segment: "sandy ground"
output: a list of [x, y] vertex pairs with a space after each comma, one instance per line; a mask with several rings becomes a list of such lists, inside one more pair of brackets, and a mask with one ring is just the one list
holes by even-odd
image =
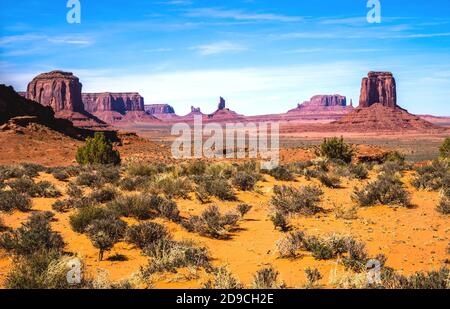
[[[365, 242], [371, 255], [382, 253], [388, 257], [387, 265], [405, 274], [423, 270], [430, 270], [439, 268], [449, 256], [447, 252], [450, 228], [448, 216], [440, 215], [435, 209], [439, 199], [439, 193], [435, 192], [416, 191], [409, 184], [411, 173], [407, 172], [403, 179], [412, 195], [413, 209], [393, 208], [381, 205], [358, 210], [358, 218], [354, 220], [336, 219], [332, 211], [334, 204], [353, 205], [350, 196], [355, 186], [360, 187], [369, 180], [361, 181], [343, 179], [342, 188], [330, 189], [323, 187], [324, 195], [322, 206], [331, 211], [310, 217], [297, 216], [291, 219], [291, 225], [312, 235], [327, 235], [333, 233], [352, 236]], [[275, 249], [275, 242], [282, 237], [283, 233], [276, 231], [268, 217], [270, 210], [269, 203], [274, 184], [288, 184], [297, 187], [304, 184], [317, 183], [317, 180], [308, 181], [302, 177], [293, 182], [280, 182], [266, 175], [266, 181], [258, 183], [258, 192], [238, 192], [239, 202], [213, 201], [224, 211], [234, 209], [237, 204], [244, 202], [254, 206], [240, 223], [240, 229], [234, 232], [230, 240], [219, 240], [211, 239], [187, 232], [180, 226], [174, 223], [158, 219], [157, 221], [166, 225], [173, 234], [175, 239], [191, 239], [208, 247], [215, 265], [228, 265], [230, 269], [244, 284], [248, 286], [255, 271], [263, 266], [271, 264], [280, 272], [280, 278], [290, 287], [303, 287], [306, 281], [304, 269], [308, 267], [317, 267], [324, 277], [320, 283], [325, 287], [330, 287], [330, 274], [333, 270], [342, 268], [333, 260], [327, 261], [317, 261], [307, 252], [303, 252], [296, 260], [279, 259]], [[54, 230], [60, 232], [67, 244], [66, 251], [76, 253], [83, 258], [87, 266], [87, 272], [94, 275], [100, 268], [108, 271], [112, 280], [119, 280], [128, 277], [147, 264], [147, 258], [131, 245], [122, 242], [115, 245], [113, 250], [105, 254], [105, 261], [97, 261], [98, 252], [92, 245], [87, 236], [73, 232], [69, 224], [70, 212], [64, 214], [56, 213], [56, 220], [51, 224]], [[206, 279], [203, 272], [190, 271], [185, 269], [176, 274], [159, 274], [155, 279], [155, 288], [198, 288]], [[193, 198], [189, 200], [176, 200], [183, 216], [200, 212], [208, 205], [202, 205]], [[11, 214], [0, 214], [7, 226], [15, 228], [27, 219], [30, 213], [15, 212]], [[0, 251], [0, 285], [12, 266], [12, 260], [6, 253]], [[47, 198], [34, 198], [33, 203], [33, 211], [51, 210], [51, 205], [57, 199]], [[55, 180], [51, 175], [41, 175], [37, 180], [49, 180], [64, 192], [65, 183]], [[112, 261], [107, 259], [117, 254], [125, 256], [126, 261]], [[136, 224], [137, 220], [125, 219], [128, 224]]]

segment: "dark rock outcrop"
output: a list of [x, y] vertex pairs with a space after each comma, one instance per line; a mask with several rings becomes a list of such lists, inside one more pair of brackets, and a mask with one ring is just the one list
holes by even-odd
[[220, 97], [219, 101], [218, 108], [214, 113], [210, 114], [209, 114], [207, 119], [213, 121], [217, 121], [221, 122], [231, 120], [231, 121], [240, 119], [243, 120], [244, 116], [240, 115], [234, 111], [233, 111], [228, 108], [226, 108], [226, 102], [224, 98]]
[[397, 108], [396, 83], [392, 73], [388, 72], [369, 72], [367, 77], [363, 78], [361, 86], [359, 105], [360, 108], [365, 108], [369, 107], [374, 104], [379, 103], [384, 106], [391, 108]]

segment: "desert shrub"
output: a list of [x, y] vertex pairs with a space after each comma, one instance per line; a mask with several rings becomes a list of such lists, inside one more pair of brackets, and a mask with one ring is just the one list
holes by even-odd
[[153, 195], [150, 200], [152, 209], [153, 209], [157, 212], [158, 216], [177, 222], [180, 218], [180, 213], [176, 203], [173, 201], [163, 198], [159, 196]]
[[0, 233], [4, 232], [8, 230], [8, 228], [5, 224], [2, 218], [0, 216]]
[[[219, 162], [221, 163], [215, 163], [207, 165], [206, 170], [205, 168], [204, 176], [219, 179], [217, 178], [225, 179], [229, 179], [233, 177], [236, 173], [237, 172], [247, 172], [246, 168], [243, 166], [246, 164], [238, 165], [234, 165], [227, 163]], [[199, 178], [198, 174], [195, 178]]]
[[206, 247], [197, 246], [193, 241], [184, 241], [178, 242], [165, 238], [163, 238], [150, 244], [145, 250], [145, 254], [151, 258], [149, 265], [145, 268], [141, 269], [142, 276], [145, 278], [150, 276], [155, 273], [168, 271], [175, 272], [177, 268], [188, 267], [193, 267], [198, 268], [203, 267], [208, 269], [210, 268], [209, 259], [209, 253]]
[[174, 177], [166, 175], [157, 179], [153, 182], [151, 184], [149, 191], [156, 194], [163, 193], [168, 199], [177, 198], [188, 198], [189, 194], [192, 190], [192, 185], [188, 178], [184, 177]]
[[36, 289], [59, 288], [67, 288], [67, 281], [66, 277], [68, 269], [66, 271], [63, 278], [66, 285], [62, 286], [63, 282], [62, 277], [58, 276], [52, 268], [49, 272], [50, 265], [62, 257], [60, 251], [51, 251], [39, 250], [26, 257], [22, 256], [15, 259], [14, 266], [8, 274], [5, 281], [5, 287], [9, 289]]
[[52, 210], [57, 211], [55, 212], [63, 213], [69, 210], [70, 209], [65, 201], [57, 200], [52, 205]]
[[446, 215], [450, 214], [450, 187], [447, 187], [441, 194], [441, 198], [437, 207], [437, 211], [442, 214]]
[[273, 224], [275, 229], [279, 229], [283, 232], [287, 232], [289, 229], [289, 224], [287, 219], [284, 213], [277, 211], [270, 216], [270, 220], [271, 220]]
[[120, 180], [120, 171], [119, 167], [114, 165], [108, 164], [107, 165], [103, 164], [98, 164], [91, 166], [96, 172], [96, 173], [101, 180], [101, 183], [107, 183], [114, 184], [118, 181]]
[[279, 272], [275, 270], [272, 266], [271, 266], [260, 269], [254, 274], [252, 282], [252, 288], [255, 289], [277, 289], [281, 288], [285, 285], [284, 284], [279, 282], [278, 280]]
[[30, 177], [34, 177], [38, 176], [40, 172], [42, 172], [46, 171], [46, 168], [43, 166], [39, 164], [31, 163], [25, 163], [21, 164], [21, 166], [24, 171], [25, 175], [29, 176]]
[[313, 178], [318, 178], [319, 176], [322, 172], [320, 171], [315, 167], [311, 168], [309, 168], [304, 170], [303, 172], [303, 176], [308, 180], [311, 180]]
[[305, 269], [306, 279], [307, 277], [307, 282], [306, 287], [310, 288], [315, 286], [317, 282], [318, 281], [322, 279], [323, 277], [319, 270], [316, 268], [309, 268], [309, 267]]
[[283, 186], [274, 186], [274, 195], [272, 196], [271, 203], [275, 208], [278, 211], [285, 214], [296, 213], [306, 215], [310, 215], [315, 214], [322, 209], [317, 205], [321, 200], [321, 196], [323, 195], [323, 191], [319, 188], [314, 186], [303, 186], [298, 189], [293, 187]]
[[207, 178], [198, 184], [198, 187], [196, 192], [200, 190], [200, 191], [205, 193], [210, 196], [214, 196], [222, 200], [228, 201], [232, 201], [236, 200], [236, 196], [233, 189], [225, 179], [215, 179]]
[[397, 161], [386, 161], [386, 162], [382, 164], [379, 168], [379, 172], [384, 173], [388, 173], [392, 174], [396, 173], [400, 173], [406, 170], [407, 169], [407, 165], [405, 163]]
[[83, 190], [76, 185], [75, 183], [69, 182], [68, 186], [67, 184], [66, 193], [67, 195], [72, 198], [78, 198], [83, 196]]
[[126, 234], [126, 240], [130, 243], [136, 245], [138, 248], [143, 249], [148, 246], [157, 241], [164, 238], [171, 238], [170, 234], [164, 226], [160, 224], [152, 222], [143, 223], [129, 227]]
[[406, 207], [410, 207], [410, 194], [404, 189], [403, 184], [399, 178], [393, 174], [387, 173], [381, 173], [375, 181], [368, 183], [365, 188], [360, 188], [362, 189], [355, 188], [352, 199], [359, 203], [359, 205], [364, 207], [368, 206], [372, 206], [378, 203], [385, 205], [396, 205]]
[[102, 261], [103, 257], [105, 251], [111, 250], [115, 243], [117, 243], [120, 239], [124, 237], [125, 232], [127, 226], [125, 222], [115, 217], [106, 217], [108, 218], [97, 219], [91, 222], [87, 228], [86, 231], [94, 246], [99, 249], [99, 261]]
[[203, 184], [199, 184], [201, 185], [197, 185], [194, 192], [197, 199], [198, 200], [203, 204], [205, 204], [211, 202], [211, 196], [207, 190], [205, 185]]
[[296, 231], [288, 233], [284, 238], [283, 238], [276, 242], [276, 248], [278, 253], [281, 258], [293, 258], [297, 257], [297, 251], [303, 247], [303, 245], [305, 238], [305, 234], [301, 231]]
[[143, 176], [138, 176], [133, 178], [127, 177], [125, 177], [119, 181], [119, 186], [122, 190], [131, 191], [143, 190], [147, 187], [150, 181], [149, 177]]
[[443, 188], [450, 187], [450, 177], [449, 166], [448, 162], [441, 160], [434, 160], [431, 165], [420, 167], [416, 169], [416, 175], [411, 183], [414, 187], [418, 189], [431, 190], [438, 190]]
[[0, 179], [6, 180], [14, 178], [18, 178], [27, 177], [31, 178], [36, 177], [40, 174], [38, 173], [47, 170], [43, 166], [36, 164], [28, 163], [12, 166], [0, 166]]
[[32, 205], [30, 197], [26, 194], [20, 193], [13, 191], [0, 191], [0, 211], [9, 212], [17, 209], [17, 210], [25, 212], [31, 209]]
[[149, 165], [142, 163], [135, 163], [128, 165], [126, 169], [127, 174], [133, 177], [140, 176], [150, 177], [155, 175], [159, 172], [158, 171], [157, 167], [153, 165]]
[[328, 260], [336, 257], [337, 255], [331, 243], [327, 241], [325, 240], [327, 239], [322, 239], [315, 236], [307, 236], [303, 242], [303, 246], [304, 246], [306, 250], [311, 252], [313, 257], [319, 260]]
[[362, 179], [367, 179], [369, 173], [365, 165], [363, 164], [352, 164], [349, 166], [349, 170], [352, 175], [357, 179], [364, 180]]
[[117, 197], [120, 194], [115, 188], [111, 187], [106, 187], [94, 191], [91, 193], [90, 198], [95, 201], [99, 203], [103, 203], [111, 201]]
[[382, 287], [390, 289], [450, 289], [450, 280], [449, 282], [450, 270], [446, 267], [442, 267], [438, 270], [435, 270], [427, 272], [418, 272], [408, 276], [401, 275], [391, 271], [386, 271], [382, 273]]
[[207, 280], [202, 286], [203, 289], [242, 289], [242, 285], [239, 281], [231, 272], [226, 266], [222, 266], [216, 267], [212, 270], [212, 277]]
[[196, 160], [191, 162], [187, 163], [181, 165], [181, 174], [187, 176], [198, 176], [203, 175], [206, 171], [207, 167], [206, 163], [200, 160]]
[[401, 164], [403, 164], [405, 161], [405, 155], [404, 155], [397, 151], [391, 151], [385, 156], [384, 161], [385, 162], [395, 162]]
[[112, 164], [116, 165], [120, 164], [120, 155], [118, 151], [113, 149], [113, 146], [110, 140], [108, 140], [103, 132], [96, 132], [93, 138], [88, 137], [86, 140], [85, 145], [77, 149], [76, 158], [77, 163], [84, 165], [89, 164]]
[[0, 247], [12, 252], [17, 255], [22, 255], [29, 256], [40, 250], [51, 251], [49, 250], [61, 251], [65, 244], [60, 234], [52, 231], [50, 225], [51, 216], [47, 213], [33, 213], [30, 217], [27, 222], [23, 223], [22, 226], [12, 231], [4, 233], [0, 237]]
[[240, 214], [242, 218], [243, 217], [252, 209], [252, 206], [247, 204], [239, 204], [236, 209], [239, 214]]
[[66, 180], [70, 177], [69, 174], [64, 171], [55, 171], [51, 173], [54, 178], [60, 181], [68, 181]]
[[76, 180], [76, 184], [81, 186], [94, 187], [99, 187], [104, 184], [103, 179], [97, 173], [91, 172], [82, 172], [77, 176]]
[[346, 163], [350, 163], [352, 159], [354, 152], [352, 148], [349, 144], [345, 143], [342, 137], [340, 138], [335, 137], [328, 139], [324, 139], [324, 140], [317, 150], [317, 155], [333, 160], [341, 160]]
[[448, 159], [450, 158], [450, 137], [447, 137], [444, 141], [442, 145], [441, 145], [439, 149], [440, 153], [440, 156], [445, 159], [445, 158]]
[[14, 179], [14, 180], [8, 183], [8, 184], [13, 191], [20, 193], [24, 193], [29, 195], [33, 197], [37, 197], [38, 195], [37, 189], [35, 184], [33, 180], [30, 178], [26, 177], [22, 177], [20, 178]]
[[346, 247], [347, 256], [344, 256], [342, 260], [343, 265], [348, 269], [358, 272], [365, 270], [366, 265], [368, 260], [369, 260], [365, 245], [364, 243], [355, 240], [351, 238], [348, 238], [345, 245]]
[[236, 226], [239, 216], [235, 214], [231, 213], [223, 215], [220, 213], [219, 208], [215, 205], [211, 205], [202, 212], [200, 216], [192, 216], [187, 220], [183, 222], [183, 226], [189, 231], [198, 233], [202, 235], [209, 236], [215, 238], [226, 238], [227, 236], [228, 229]]
[[294, 176], [293, 174], [287, 167], [283, 166], [277, 166], [276, 168], [269, 170], [263, 170], [263, 172], [264, 172], [275, 178], [276, 180], [285, 181], [290, 181], [294, 180]]
[[232, 181], [234, 186], [236, 186], [239, 190], [244, 191], [253, 191], [258, 179], [253, 173], [243, 172], [239, 172], [233, 177]]
[[96, 220], [111, 218], [117, 218], [117, 214], [109, 209], [104, 208], [100, 207], [89, 206], [87, 207], [79, 208], [77, 212], [70, 216], [69, 221], [71, 226], [74, 231], [80, 233], [84, 233], [92, 222]]
[[318, 179], [321, 183], [327, 187], [332, 188], [339, 188], [340, 186], [340, 179], [338, 176], [334, 175], [330, 175], [325, 173], [321, 173], [318, 177]]
[[353, 220], [357, 218], [357, 213], [358, 207], [355, 205], [348, 207], [347, 208], [340, 204], [335, 204], [333, 210], [336, 219]]

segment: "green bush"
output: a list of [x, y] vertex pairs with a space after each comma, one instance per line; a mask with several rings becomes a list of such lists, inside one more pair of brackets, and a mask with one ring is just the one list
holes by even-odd
[[47, 213], [33, 213], [30, 217], [27, 222], [23, 223], [22, 226], [10, 232], [6, 232], [0, 236], [0, 247], [12, 252], [17, 255], [23, 255], [28, 256], [33, 254], [38, 251], [43, 250], [49, 251], [51, 250], [62, 251], [65, 244], [60, 234], [52, 231], [50, 225], [51, 216]]
[[171, 238], [170, 234], [166, 228], [162, 225], [157, 223], [151, 222], [143, 223], [129, 227], [127, 231], [126, 238], [127, 242], [136, 245], [138, 248], [143, 249], [149, 246], [153, 243], [161, 239], [166, 238]]
[[77, 163], [84, 165], [89, 164], [112, 164], [116, 165], [120, 164], [120, 155], [118, 151], [113, 149], [111, 141], [107, 139], [103, 132], [96, 132], [93, 138], [87, 138], [84, 146], [78, 148], [76, 155], [76, 159]]
[[346, 163], [350, 163], [352, 159], [354, 152], [352, 148], [349, 144], [345, 143], [342, 137], [340, 138], [335, 137], [328, 139], [324, 139], [324, 140], [317, 150], [317, 155], [333, 160], [341, 160]]
[[114, 212], [108, 209], [100, 207], [89, 206], [78, 209], [75, 214], [71, 215], [69, 219], [72, 229], [76, 232], [80, 233], [84, 233], [92, 222], [96, 220], [112, 218], [117, 218], [117, 214]]
[[384, 205], [396, 205], [406, 207], [410, 207], [410, 194], [404, 189], [403, 184], [400, 179], [393, 174], [387, 173], [381, 173], [375, 181], [368, 183], [365, 188], [360, 188], [362, 189], [355, 188], [352, 197], [354, 201], [358, 202], [360, 206], [372, 206], [378, 203]]
[[19, 193], [15, 191], [0, 191], [0, 211], [10, 212], [16, 209], [24, 212], [29, 211], [32, 207], [31, 199], [27, 194]]
[[274, 195], [272, 196], [271, 203], [275, 208], [278, 211], [284, 214], [295, 213], [306, 215], [313, 215], [322, 210], [322, 208], [317, 204], [320, 203], [323, 192], [320, 188], [313, 186], [303, 186], [298, 189], [293, 187], [283, 186], [274, 186]]
[[440, 153], [440, 156], [445, 159], [449, 159], [450, 157], [450, 137], [447, 137], [443, 143], [440, 147], [439, 149]]

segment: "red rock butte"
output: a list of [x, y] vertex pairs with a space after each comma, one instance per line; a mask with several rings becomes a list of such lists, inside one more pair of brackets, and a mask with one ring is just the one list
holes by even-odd
[[363, 78], [361, 86], [360, 98], [359, 105], [360, 108], [365, 108], [369, 107], [374, 104], [379, 103], [384, 106], [393, 108], [397, 108], [396, 82], [391, 72], [369, 72], [367, 77]]

